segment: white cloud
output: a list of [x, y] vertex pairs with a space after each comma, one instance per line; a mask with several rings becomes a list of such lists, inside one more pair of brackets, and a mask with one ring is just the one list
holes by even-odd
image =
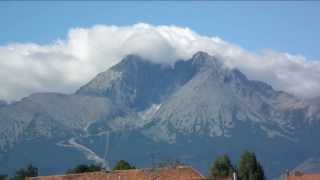
[[206, 51], [212, 55], [218, 55], [223, 57], [227, 64], [238, 68], [242, 71], [251, 79], [262, 80], [272, 85], [277, 89], [287, 91], [303, 97], [320, 96], [320, 61], [315, 61], [307, 60], [302, 56], [297, 56], [286, 53], [281, 53], [270, 50], [257, 53], [247, 51], [236, 45], [227, 42], [217, 37], [210, 37], [202, 36], [189, 29], [175, 26], [154, 26], [147, 24], [140, 23], [132, 26], [113, 26], [99, 25], [89, 28], [75, 28], [70, 30], [67, 39], [63, 40], [58, 40], [51, 44], [44, 45], [32, 44], [23, 44], [19, 43], [0, 46], [0, 78], [1, 84], [0, 95], [0, 99], [15, 100], [26, 96], [32, 93], [37, 92], [49, 91], [71, 93], [94, 77], [98, 73], [105, 70], [118, 62], [126, 55], [132, 53], [139, 54], [155, 62], [172, 64], [176, 59], [185, 59], [191, 57], [194, 52], [201, 51]]

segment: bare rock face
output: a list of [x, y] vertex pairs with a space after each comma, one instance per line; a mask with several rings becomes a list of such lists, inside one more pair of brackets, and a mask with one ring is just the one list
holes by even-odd
[[[266, 83], [247, 79], [245, 75], [237, 69], [233, 69], [225, 65], [222, 59], [210, 56], [204, 52], [198, 52], [190, 59], [177, 61], [174, 65], [155, 64], [137, 55], [128, 55], [120, 63], [101, 73], [85, 85], [80, 88], [75, 94], [67, 95], [55, 93], [42, 93], [34, 94], [19, 101], [9, 104], [0, 102], [0, 173], [8, 173], [31, 161], [42, 168], [44, 174], [53, 173], [60, 173], [69, 168], [73, 164], [93, 161], [108, 166], [120, 159], [128, 159], [142, 166], [151, 166], [149, 154], [156, 154], [161, 158], [171, 158], [180, 159], [206, 172], [214, 156], [223, 153], [229, 153], [233, 158], [238, 156], [243, 150], [248, 149], [254, 151], [260, 156], [268, 176], [278, 175], [283, 170], [295, 167], [300, 161], [317, 155], [314, 138], [320, 137], [318, 130], [320, 126], [320, 99], [301, 99], [285, 92], [275, 90]], [[59, 153], [58, 159], [52, 159], [51, 153]], [[61, 165], [57, 167], [53, 164], [59, 159]]]

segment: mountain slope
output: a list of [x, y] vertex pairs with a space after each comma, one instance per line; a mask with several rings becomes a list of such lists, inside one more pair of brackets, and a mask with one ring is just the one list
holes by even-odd
[[65, 95], [53, 93], [42, 93], [38, 94], [34, 94], [20, 101], [0, 109], [0, 123], [2, 128], [0, 132], [0, 147], [4, 150], [6, 146], [9, 147], [13, 146], [21, 137], [26, 138], [30, 137], [23, 137], [30, 134], [29, 130], [33, 130], [31, 138], [36, 136], [36, 134], [47, 137], [56, 136], [53, 131], [58, 130], [53, 127], [58, 127], [62, 129], [66, 129], [68, 134], [85, 132], [89, 125], [93, 122], [103, 119], [119, 116], [120, 113], [124, 114], [124, 110], [116, 107], [106, 98], [72, 95]]
[[129, 55], [123, 59], [120, 63], [112, 67], [108, 70], [97, 75], [94, 79], [84, 86], [79, 89], [76, 93], [81, 94], [99, 96], [108, 97], [115, 103], [122, 105], [128, 106], [139, 111], [147, 108], [154, 103], [160, 102], [176, 89], [178, 88], [192, 77], [194, 73], [193, 67], [189, 64], [182, 61], [178, 63], [176, 63], [174, 68], [166, 65], [155, 64], [136, 55]]
[[[0, 105], [0, 169], [0, 173], [12, 172], [15, 168], [31, 161], [40, 166], [44, 169], [44, 173], [61, 173], [62, 169], [77, 163], [90, 162], [103, 163], [107, 168], [120, 158], [124, 158], [136, 162], [138, 166], [148, 166], [152, 164], [150, 157], [157, 153], [158, 160], [165, 158], [178, 158], [197, 167], [205, 173], [214, 156], [224, 153], [229, 153], [234, 160], [243, 150], [248, 149], [255, 151], [259, 155], [269, 177], [279, 175], [280, 170], [294, 168], [300, 161], [319, 154], [314, 147], [313, 139], [320, 136], [318, 132], [320, 119], [320, 102], [318, 98], [307, 100], [301, 99], [285, 92], [275, 90], [270, 86], [262, 82], [247, 79], [245, 75], [237, 69], [232, 69], [225, 65], [222, 59], [210, 56], [203, 52], [198, 52], [191, 58], [187, 60], [180, 60], [172, 65], [155, 64], [137, 55], [128, 55], [120, 63], [101, 73], [88, 83], [80, 88], [75, 94], [67, 95], [52, 93], [41, 93], [32, 95], [16, 103]], [[54, 167], [55, 160], [50, 157], [51, 153], [58, 153], [60, 158], [63, 162], [60, 167]], [[41, 144], [46, 144], [51, 150], [46, 149], [41, 151]], [[26, 149], [22, 154], [21, 149]]]
[[[192, 79], [176, 92], [166, 101], [161, 106], [157, 113], [153, 117], [159, 125], [164, 124], [170, 124], [170, 128], [174, 127], [173, 132], [182, 132], [186, 134], [193, 133], [205, 133], [211, 137], [220, 136], [224, 136], [228, 137], [232, 135], [232, 129], [237, 127], [237, 122], [245, 122], [258, 124], [262, 131], [265, 131], [267, 136], [273, 137], [280, 136], [291, 139], [291, 131], [294, 127], [296, 122], [286, 118], [284, 110], [289, 106], [278, 99], [281, 99], [290, 104], [296, 104], [301, 102], [297, 99], [285, 93], [276, 91], [269, 86], [260, 82], [249, 81], [242, 73], [237, 70], [230, 70], [217, 62], [215, 63], [207, 63], [201, 71], [195, 75]], [[155, 129], [159, 129], [157, 126]]]

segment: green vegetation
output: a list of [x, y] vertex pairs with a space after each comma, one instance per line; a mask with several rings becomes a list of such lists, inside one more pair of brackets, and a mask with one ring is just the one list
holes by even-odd
[[226, 177], [231, 176], [234, 171], [234, 169], [228, 156], [229, 155], [224, 155], [217, 157], [216, 160], [215, 160], [210, 172], [212, 177]]
[[[70, 169], [65, 173], [68, 174], [75, 174], [79, 173], [94, 172], [101, 171], [105, 169], [100, 166], [101, 165], [95, 165], [93, 164], [89, 165], [83, 164], [81, 164], [74, 167], [75, 168]], [[117, 163], [113, 169], [114, 170], [120, 170], [135, 169], [135, 167], [130, 165], [127, 161], [121, 160], [117, 162]]]
[[114, 166], [113, 170], [125, 170], [132, 169], [136, 169], [136, 167], [131, 165], [126, 161], [124, 160], [120, 160], [120, 162], [119, 160], [115, 166]]
[[0, 180], [6, 180], [7, 176], [8, 175], [0, 175]]
[[87, 172], [94, 172], [103, 170], [103, 168], [99, 165], [90, 164], [92, 165], [79, 164], [81, 165], [78, 165], [72, 169], [70, 169], [65, 173], [68, 174], [84, 173]]
[[37, 168], [31, 164], [29, 165], [25, 168], [26, 169], [22, 168], [16, 171], [14, 176], [11, 178], [9, 179], [14, 180], [23, 180], [27, 177], [34, 177], [38, 176], [38, 168]]
[[240, 162], [239, 164], [238, 175], [240, 180], [265, 180], [264, 172], [262, 167], [260, 163], [258, 162], [256, 158], [255, 153], [247, 151], [245, 151], [241, 156]]
[[230, 177], [234, 171], [237, 171], [238, 178], [241, 180], [266, 180], [263, 169], [261, 165], [257, 160], [254, 152], [244, 151], [240, 158], [240, 162], [239, 163], [238, 168], [233, 167], [231, 162], [228, 156], [226, 155], [221, 156], [217, 157], [213, 164], [213, 165], [210, 170], [210, 176], [214, 178], [217, 177]]

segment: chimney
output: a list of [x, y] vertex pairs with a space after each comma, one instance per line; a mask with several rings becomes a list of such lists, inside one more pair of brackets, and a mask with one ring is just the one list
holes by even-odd
[[237, 180], [237, 174], [234, 170], [233, 175], [233, 180]]

